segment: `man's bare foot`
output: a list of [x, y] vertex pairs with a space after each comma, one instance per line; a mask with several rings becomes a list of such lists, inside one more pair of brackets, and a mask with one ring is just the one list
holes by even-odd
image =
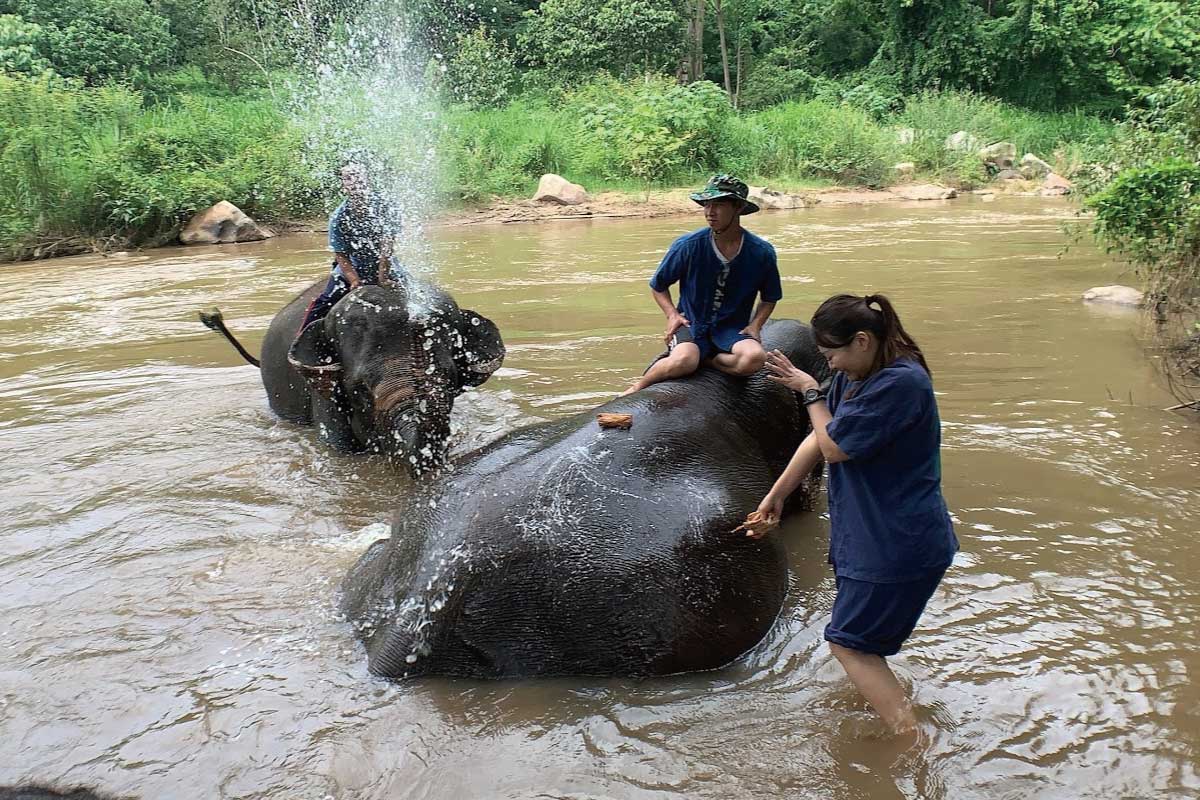
[[633, 383], [625, 390], [617, 396], [621, 397], [640, 391], [643, 387], [641, 379]]

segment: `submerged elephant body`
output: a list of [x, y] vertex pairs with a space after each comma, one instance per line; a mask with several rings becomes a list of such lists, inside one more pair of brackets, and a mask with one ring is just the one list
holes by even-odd
[[[343, 609], [366, 644], [371, 672], [390, 678], [435, 674], [486, 677], [577, 674], [652, 675], [716, 668], [737, 658], [765, 636], [781, 608], [787, 588], [787, 556], [777, 536], [754, 540], [730, 533], [771, 488], [808, 429], [807, 417], [791, 392], [760, 375], [739, 380], [707, 368], [686, 379], [662, 383], [607, 404], [598, 410], [634, 414], [631, 430], [600, 430], [592, 413], [518, 430], [462, 461], [440, 484], [427, 486], [398, 513], [391, 538], [374, 544], [351, 571], [343, 585]], [[805, 326], [791, 320], [768, 325], [763, 344], [784, 351], [801, 367], [820, 376], [828, 371]]]
[[[362, 286], [347, 295], [323, 318], [299, 331], [309, 305], [320, 292], [325, 282], [316, 283], [285, 306], [272, 321], [263, 342], [259, 365], [270, 408], [282, 418], [298, 423], [316, 425], [323, 439], [342, 450], [379, 452], [399, 460], [416, 474], [442, 463], [454, 399], [467, 387], [481, 385], [501, 365], [505, 352], [498, 328], [477, 312], [461, 309], [445, 291], [411, 278], [396, 287]], [[218, 313], [202, 315], [205, 324], [225, 334], [251, 363], [255, 363], [225, 328]]]

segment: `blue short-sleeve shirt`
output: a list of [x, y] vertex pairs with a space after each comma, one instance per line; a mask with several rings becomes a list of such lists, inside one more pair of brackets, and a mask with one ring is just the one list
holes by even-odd
[[650, 286], [656, 291], [665, 291], [676, 283], [680, 284], [678, 309], [689, 321], [693, 339], [709, 336], [722, 349], [728, 351], [739, 337], [738, 333], [751, 321], [756, 296], [767, 302], [777, 302], [783, 297], [775, 249], [767, 240], [743, 230], [743, 241], [739, 253], [727, 263], [722, 262], [715, 252], [711, 229], [706, 227], [681, 237], [671, 245], [650, 281]]
[[830, 558], [837, 575], [851, 579], [876, 582], [904, 582], [918, 579], [948, 568], [959, 545], [941, 491], [940, 422], [930, 377], [917, 362], [903, 357], [861, 382], [851, 382], [843, 372], [834, 377], [827, 400], [833, 417], [826, 432], [850, 460], [829, 465], [828, 493], [831, 525]]
[[[329, 248], [332, 252], [345, 254], [360, 277], [368, 283], [378, 283], [378, 269], [381, 244], [396, 237], [400, 229], [399, 219], [393, 208], [378, 195], [372, 195], [362, 205], [353, 206], [346, 200], [334, 211], [329, 220]], [[340, 274], [340, 269], [334, 267], [335, 274]]]

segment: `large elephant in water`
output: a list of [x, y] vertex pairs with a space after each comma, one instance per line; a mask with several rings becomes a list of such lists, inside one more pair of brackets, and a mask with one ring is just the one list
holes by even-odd
[[[490, 678], [543, 675], [656, 675], [714, 668], [727, 664], [761, 641], [779, 613], [789, 581], [786, 554], [778, 536], [754, 540], [731, 531], [753, 510], [779, 476], [810, 426], [796, 395], [759, 373], [746, 380], [703, 368], [689, 378], [661, 383], [608, 403], [596, 411], [633, 414], [630, 430], [600, 429], [594, 412], [520, 429], [460, 461], [442, 483], [424, 486], [397, 515], [390, 538], [372, 544], [343, 582], [342, 608], [366, 646], [371, 672], [390, 678], [435, 674]], [[804, 324], [782, 319], [764, 328], [764, 347], [780, 349], [805, 370], [823, 379], [829, 369]]]
[[261, 362], [253, 358], [226, 329], [219, 311], [201, 313], [202, 322], [226, 336], [249, 362], [259, 366], [271, 409], [281, 417], [302, 424], [316, 424], [323, 439], [342, 450], [379, 452], [399, 461], [414, 475], [440, 464], [444, 458], [453, 401], [466, 387], [481, 385], [501, 364], [506, 352], [497, 326], [477, 312], [461, 309], [446, 292], [411, 278], [393, 287], [361, 286], [342, 298], [325, 317], [300, 330], [308, 305], [325, 284], [319, 281], [294, 299], [275, 316], [262, 343]]

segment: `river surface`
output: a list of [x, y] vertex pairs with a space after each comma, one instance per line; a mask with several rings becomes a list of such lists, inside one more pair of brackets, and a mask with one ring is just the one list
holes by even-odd
[[[766, 212], [746, 222], [777, 245], [786, 296], [775, 313], [804, 319], [832, 292], [886, 292], [929, 358], [943, 418], [945, 488], [963, 550], [894, 668], [913, 688], [926, 741], [901, 752], [848, 684], [821, 639], [834, 593], [825, 555], [829, 523], [818, 513], [798, 516], [784, 528], [793, 567], [790, 597], [771, 635], [745, 659], [722, 671], [649, 680], [564, 679], [489, 683], [435, 678], [394, 685], [368, 676], [363, 651], [334, 610], [340, 577], [384, 526], [408, 483], [376, 459], [333, 455], [309, 430], [279, 421], [269, 413], [257, 373], [195, 319], [198, 308], [216, 305], [254, 351], [276, 308], [326, 269], [321, 236], [295, 236], [255, 245], [165, 250], [4, 266], [0, 310], [0, 784], [38, 781], [148, 798], [1153, 798], [1200, 798], [1200, 558], [1200, 426], [1162, 409], [1172, 403], [1143, 354], [1136, 315], [1082, 305], [1083, 289], [1130, 278], [1085, 242], [1060, 256], [1074, 212], [1056, 201], [1007, 199]], [[505, 368], [456, 406], [456, 451], [462, 453], [517, 426], [589, 409], [628, 384], [660, 348], [661, 319], [645, 283], [671, 239], [703, 223], [701, 217], [472, 227], [434, 231], [431, 258], [459, 302], [496, 320], [509, 346]]]

